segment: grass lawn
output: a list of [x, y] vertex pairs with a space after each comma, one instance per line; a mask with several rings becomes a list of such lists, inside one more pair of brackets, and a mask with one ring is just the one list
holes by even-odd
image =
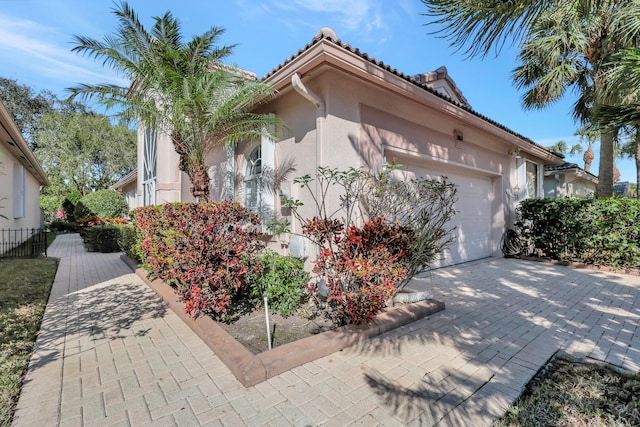
[[640, 375], [631, 375], [619, 372], [605, 365], [585, 363], [558, 356], [552, 360], [528, 385], [524, 393], [494, 426], [529, 426], [533, 427], [544, 426], [640, 426]]
[[12, 414], [20, 392], [21, 380], [27, 369], [41, 321], [55, 275], [57, 267], [57, 260], [49, 258], [38, 258], [36, 259], [16, 259], [0, 260], [0, 426], [7, 426], [11, 424]]

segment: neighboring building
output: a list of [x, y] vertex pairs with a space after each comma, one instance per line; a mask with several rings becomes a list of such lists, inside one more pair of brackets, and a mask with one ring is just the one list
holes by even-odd
[[[4, 105], [0, 102], [0, 162], [0, 214], [8, 218], [0, 218], [0, 229], [29, 229], [43, 227], [43, 217], [40, 205], [40, 190], [42, 186], [49, 185], [49, 181], [45, 173], [27, 144]], [[24, 234], [25, 238], [30, 236]]]
[[[277, 114], [288, 126], [291, 132], [280, 136], [277, 143], [268, 139], [247, 142], [230, 149], [221, 147], [208, 157], [212, 199], [221, 200], [231, 197], [266, 216], [286, 217], [292, 224], [292, 233], [300, 233], [300, 227], [286, 209], [282, 209], [277, 192], [264, 186], [268, 172], [279, 170], [286, 164], [294, 164], [295, 170], [281, 183], [279, 193], [304, 201], [300, 214], [309, 218], [315, 214], [311, 198], [292, 182], [293, 178], [307, 174], [314, 175], [319, 166], [343, 169], [354, 167], [377, 169], [388, 163], [402, 164], [404, 177], [447, 177], [458, 185], [457, 213], [452, 222], [456, 227], [456, 241], [438, 263], [447, 265], [501, 254], [499, 244], [502, 235], [512, 222], [516, 203], [526, 197], [543, 197], [544, 164], [560, 165], [564, 162], [561, 157], [472, 109], [444, 68], [415, 76], [406, 75], [340, 41], [332, 30], [325, 28], [306, 46], [267, 75], [265, 79], [277, 92], [275, 98], [259, 106], [257, 112]], [[139, 129], [137, 191], [140, 205], [191, 200], [189, 178], [178, 169], [178, 156], [167, 136]], [[335, 197], [331, 202], [336, 206], [339, 201]]]
[[629, 198], [633, 197], [633, 193], [631, 187], [630, 182], [626, 181], [619, 181], [614, 183], [614, 195], [620, 197]]
[[124, 196], [129, 207], [129, 211], [141, 206], [137, 193], [137, 170], [135, 167], [134, 170], [125, 176], [117, 182], [109, 187], [109, 189], [113, 189]]
[[565, 163], [561, 165], [546, 165], [544, 171], [544, 196], [548, 198], [577, 197], [586, 197], [594, 194], [598, 183], [598, 177], [584, 170], [574, 163]]

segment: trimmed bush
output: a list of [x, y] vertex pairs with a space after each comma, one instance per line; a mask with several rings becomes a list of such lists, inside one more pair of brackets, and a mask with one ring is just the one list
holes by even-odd
[[113, 190], [100, 190], [88, 194], [81, 198], [76, 205], [74, 211], [74, 216], [77, 221], [88, 216], [96, 216], [102, 218], [115, 218], [125, 216], [129, 209], [124, 196]]
[[286, 317], [294, 313], [298, 308], [305, 298], [309, 275], [304, 269], [304, 262], [291, 256], [282, 256], [271, 250], [266, 250], [247, 261], [251, 270], [248, 281], [251, 286], [251, 297], [258, 303], [263, 302], [263, 293], [267, 295], [269, 307], [272, 312], [277, 312]]
[[206, 314], [218, 319], [224, 315], [242, 289], [246, 290], [249, 272], [245, 259], [264, 248], [260, 231], [260, 218], [247, 209], [231, 201], [219, 203], [214, 202], [198, 203], [176, 203], [138, 208], [133, 213], [136, 225], [141, 235], [141, 245], [145, 255], [145, 267], [149, 270], [151, 278], [159, 278], [174, 286], [186, 304], [186, 312], [191, 315]]
[[[386, 301], [417, 275], [429, 269], [435, 258], [453, 242], [452, 228], [447, 224], [456, 212], [454, 206], [457, 199], [457, 186], [444, 177], [437, 179], [396, 179], [395, 171], [400, 165], [386, 166], [380, 173], [352, 168], [343, 171], [320, 166], [315, 176], [305, 175], [292, 181], [308, 191], [315, 205], [317, 216], [310, 220], [302, 217], [296, 209], [304, 204], [298, 199], [286, 199], [282, 202], [302, 224], [304, 234], [321, 248], [319, 259], [315, 262], [314, 271], [318, 276], [315, 294], [327, 294], [327, 305], [322, 305], [321, 298], [315, 299], [321, 307], [328, 309], [327, 314], [336, 324], [371, 322], [377, 313], [385, 310]], [[329, 209], [333, 202], [327, 202], [337, 195], [341, 206], [335, 212]], [[356, 226], [368, 218], [369, 222], [360, 227]]]
[[586, 199], [530, 199], [522, 201], [519, 207], [516, 228], [526, 248], [524, 255], [536, 255], [548, 257], [555, 260], [574, 261], [598, 265], [606, 265], [615, 268], [640, 268], [640, 201], [633, 199], [622, 199], [618, 198], [598, 199], [588, 198]]
[[104, 253], [119, 252], [120, 248], [118, 241], [121, 232], [120, 230], [121, 226], [111, 225], [97, 225], [85, 230], [83, 238], [85, 246], [89, 252], [99, 252]]
[[141, 244], [143, 238], [134, 225], [126, 224], [124, 225], [119, 225], [120, 233], [118, 240], [118, 245], [128, 256], [139, 264], [143, 264], [145, 259]]
[[330, 309], [328, 313], [333, 322], [338, 325], [350, 323], [359, 324], [371, 322], [377, 313], [385, 311], [387, 301], [407, 276], [412, 244], [414, 239], [412, 229], [398, 224], [387, 224], [383, 218], [373, 218], [361, 227], [351, 226], [345, 231], [342, 222], [338, 220], [325, 220], [316, 217], [305, 224], [303, 228], [304, 233], [320, 244], [322, 248], [313, 270], [323, 280], [315, 290], [317, 296], [321, 291], [324, 286], [328, 293], [326, 301]]

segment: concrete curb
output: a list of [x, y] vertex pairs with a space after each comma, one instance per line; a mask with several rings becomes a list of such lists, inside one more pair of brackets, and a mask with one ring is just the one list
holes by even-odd
[[125, 255], [121, 255], [122, 260], [159, 295], [184, 323], [192, 329], [222, 361], [245, 387], [252, 386], [303, 364], [325, 356], [388, 331], [436, 313], [445, 309], [445, 303], [434, 300], [423, 301], [395, 308], [377, 316], [373, 324], [357, 326], [350, 325], [299, 340], [255, 355], [227, 333], [225, 329], [209, 317], [191, 318], [185, 311], [185, 304], [180, 301], [172, 288], [159, 279], [153, 281], [147, 280], [147, 271], [138, 267], [134, 261]]

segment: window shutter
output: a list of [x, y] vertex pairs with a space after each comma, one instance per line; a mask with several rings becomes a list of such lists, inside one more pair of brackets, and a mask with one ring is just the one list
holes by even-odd
[[25, 202], [26, 196], [25, 194], [26, 190], [25, 175], [25, 171], [23, 166], [19, 164], [14, 164], [13, 175], [13, 218], [23, 218], [25, 215]]

